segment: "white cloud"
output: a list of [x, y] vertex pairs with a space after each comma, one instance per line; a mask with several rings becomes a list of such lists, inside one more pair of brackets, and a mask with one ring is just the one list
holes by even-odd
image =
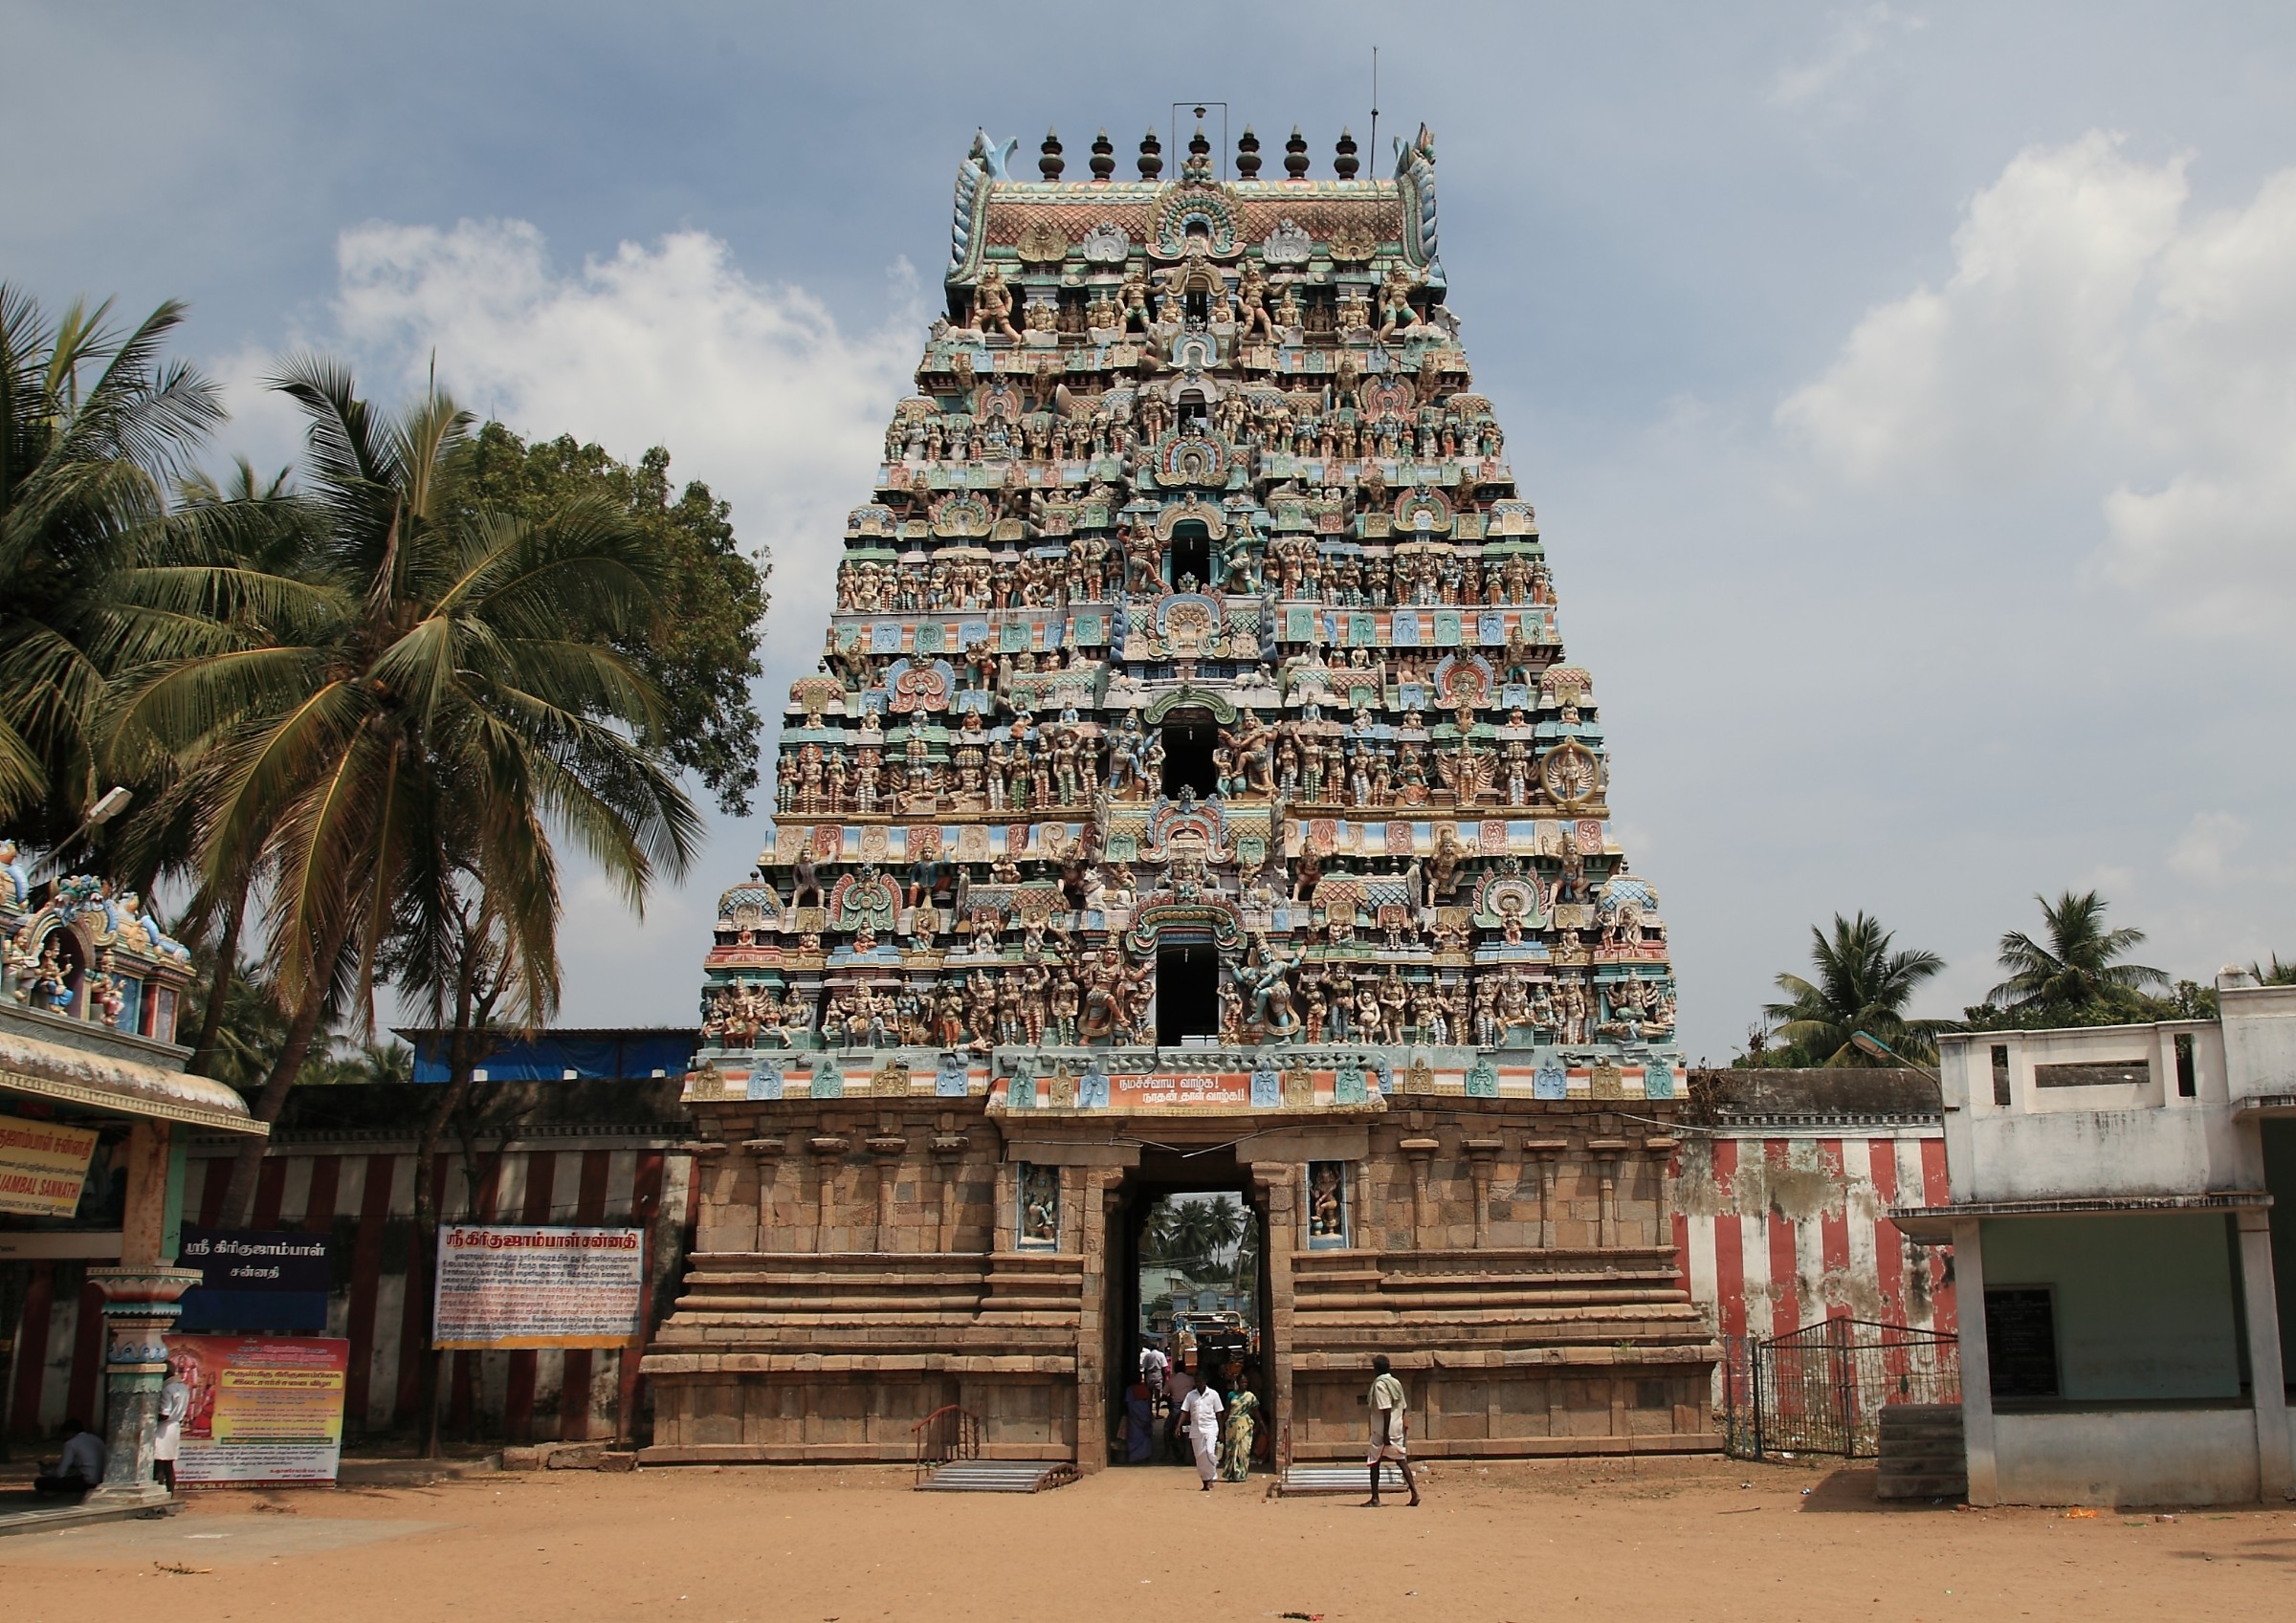
[[1836, 14], [1831, 33], [1821, 53], [1805, 63], [1781, 69], [1776, 77], [1767, 99], [1772, 106], [1789, 110], [1803, 108], [1838, 84], [1857, 63], [1882, 46], [1893, 32], [1912, 32], [1925, 26], [1922, 18], [1904, 15], [1886, 4], [1876, 4]]
[[1869, 312], [1848, 336], [1833, 366], [1779, 405], [1775, 422], [1821, 468], [1854, 484], [1960, 494], [2062, 478], [2093, 492], [2101, 531], [2089, 573], [2174, 628], [2208, 635], [2274, 636], [2296, 601], [2296, 169], [2272, 175], [2245, 208], [2192, 217], [2184, 158], [2149, 165], [2130, 159], [2117, 139], [2095, 131], [2066, 145], [2024, 150], [1970, 205], [1953, 241], [1954, 274]]
[[2166, 858], [2169, 868], [2182, 878], [2205, 885], [2219, 885], [2239, 875], [2238, 855], [2249, 830], [2245, 821], [2228, 812], [2198, 812], [2171, 845]]
[[522, 221], [462, 222], [450, 229], [373, 223], [342, 233], [337, 309], [344, 337], [357, 350], [395, 360], [400, 384], [418, 386], [434, 352], [443, 381], [467, 405], [538, 435], [569, 431], [630, 459], [654, 443], [671, 448], [674, 472], [705, 479], [734, 505], [738, 533], [774, 549], [777, 623], [806, 628], [823, 622], [847, 509], [866, 499], [893, 403], [908, 392], [923, 324], [910, 298], [875, 334], [851, 335], [805, 289], [754, 283], [733, 265], [724, 243], [698, 231], [678, 232], [649, 248], [630, 243], [564, 274], [551, 266], [541, 232]]

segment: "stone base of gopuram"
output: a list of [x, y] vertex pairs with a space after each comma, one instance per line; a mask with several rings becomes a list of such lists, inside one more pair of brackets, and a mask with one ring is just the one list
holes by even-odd
[[649, 1461], [913, 1461], [926, 1418], [952, 1405], [975, 1419], [983, 1458], [1109, 1463], [1138, 1344], [1137, 1231], [1153, 1202], [1179, 1191], [1233, 1192], [1261, 1224], [1254, 1375], [1275, 1430], [1296, 1460], [1359, 1459], [1372, 1356], [1388, 1355], [1408, 1389], [1415, 1457], [1479, 1459], [1718, 1450], [1707, 1395], [1719, 1349], [1679, 1278], [1670, 1232], [1671, 1099], [1585, 1097], [1521, 1097], [1506, 1054], [1295, 1048], [1253, 1054], [1198, 1050], [1003, 1050], [963, 1061], [927, 1049], [794, 1056], [708, 1055], [687, 1089], [704, 1141], [697, 1239], [681, 1295], [644, 1360], [655, 1409]]

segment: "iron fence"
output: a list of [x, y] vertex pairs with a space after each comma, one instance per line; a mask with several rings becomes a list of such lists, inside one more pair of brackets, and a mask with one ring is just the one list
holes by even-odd
[[1722, 1374], [1724, 1425], [1729, 1454], [1743, 1459], [1796, 1452], [1868, 1458], [1876, 1453], [1881, 1411], [1893, 1403], [1955, 1404], [1960, 1400], [1958, 1344], [1955, 1335], [1839, 1316], [1822, 1320], [1779, 1337], [1726, 1337]]

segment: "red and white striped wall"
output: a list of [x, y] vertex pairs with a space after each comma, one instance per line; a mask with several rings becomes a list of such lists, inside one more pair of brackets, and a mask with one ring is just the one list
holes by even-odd
[[1673, 1169], [1675, 1244], [1689, 1289], [1723, 1337], [1780, 1335], [1821, 1319], [1849, 1316], [1957, 1334], [1957, 1320], [1949, 1252], [1911, 1244], [1888, 1218], [1891, 1210], [1947, 1203], [1949, 1193], [1941, 1128], [1921, 1126], [1790, 1130], [1767, 1126], [1684, 1132]]
[[[415, 1154], [406, 1147], [303, 1149], [288, 1145], [265, 1159], [250, 1227], [332, 1233], [335, 1276], [326, 1332], [350, 1341], [345, 1418], [349, 1437], [413, 1431], [417, 1413], [417, 1327], [405, 1310], [412, 1236]], [[445, 1220], [642, 1226], [650, 1229], [650, 1276], [673, 1290], [693, 1224], [696, 1191], [690, 1156], [664, 1146], [623, 1143], [616, 1147], [520, 1146], [440, 1154], [434, 1175]], [[451, 1353], [440, 1383], [447, 1433], [519, 1441], [613, 1438], [619, 1416], [642, 1410], [636, 1357], [614, 1349]], [[97, 1421], [102, 1403], [102, 1330], [99, 1299], [78, 1262], [32, 1261], [4, 1417], [11, 1437], [50, 1437], [67, 1414]], [[185, 1215], [211, 1227], [218, 1221], [232, 1160], [226, 1152], [202, 1160], [194, 1152]]]

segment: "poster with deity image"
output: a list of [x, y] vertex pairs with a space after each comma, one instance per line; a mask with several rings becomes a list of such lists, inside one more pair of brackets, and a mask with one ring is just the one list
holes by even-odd
[[167, 1338], [170, 1372], [190, 1390], [189, 1408], [184, 1422], [177, 1481], [188, 1485], [237, 1486], [334, 1481], [340, 1465], [349, 1344], [342, 1338], [176, 1335]]

